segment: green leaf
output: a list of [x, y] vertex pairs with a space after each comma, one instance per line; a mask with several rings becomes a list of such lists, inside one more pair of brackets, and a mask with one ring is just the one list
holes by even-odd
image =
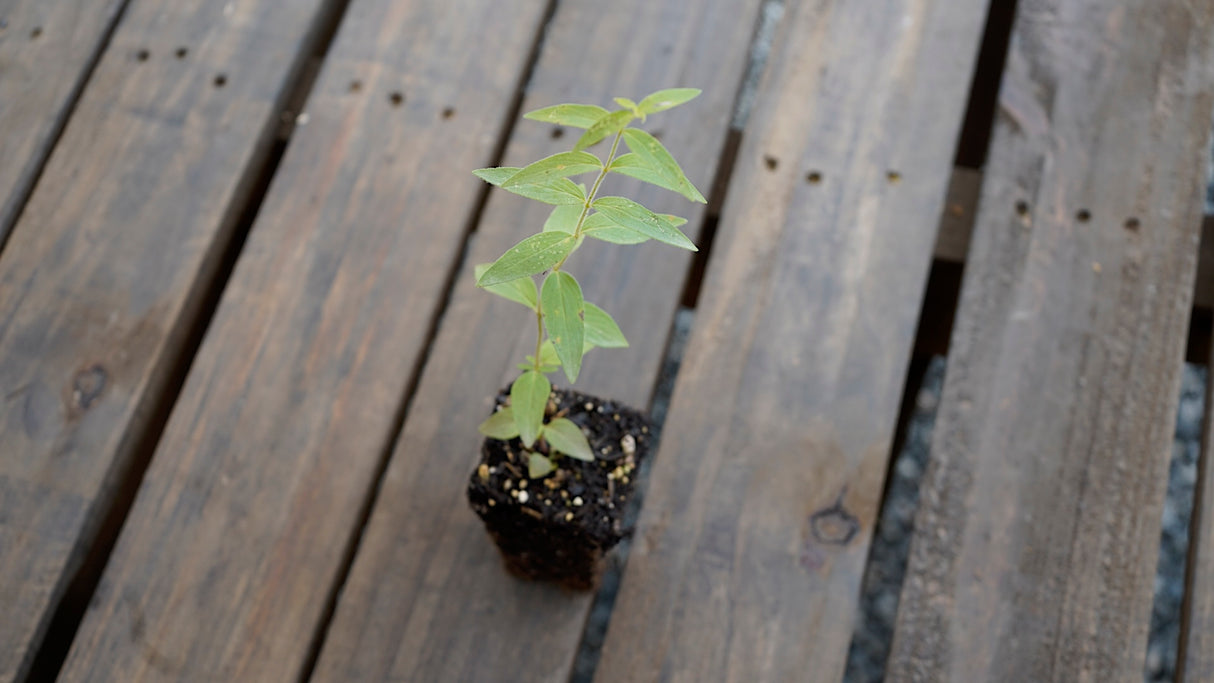
[[478, 431], [482, 434], [493, 439], [506, 440], [519, 436], [519, 432], [514, 417], [512, 408], [508, 406], [497, 411], [478, 426]]
[[530, 453], [528, 464], [529, 477], [533, 479], [538, 479], [544, 477], [556, 469], [556, 467], [549, 458], [537, 453]]
[[584, 204], [586, 199], [584, 190], [567, 178], [558, 177], [542, 182], [505, 186], [501, 188], [512, 193], [552, 205], [576, 205], [580, 207]]
[[584, 205], [567, 205], [554, 208], [549, 217], [545, 222], [543, 228], [543, 232], [562, 232], [568, 234], [574, 234], [578, 222], [584, 209]]
[[585, 435], [577, 425], [566, 418], [555, 418], [545, 426], [544, 437], [552, 448], [561, 453], [578, 460], [589, 461], [594, 461], [593, 452]]
[[558, 104], [529, 112], [523, 116], [527, 119], [579, 128], [588, 128], [601, 118], [609, 113], [606, 109], [595, 105], [573, 104]]
[[542, 342], [540, 354], [540, 360], [542, 365], [550, 365], [559, 366], [560, 362], [559, 357], [553, 344], [551, 338]]
[[546, 278], [541, 289], [541, 307], [547, 332], [570, 382], [575, 382], [580, 369], [583, 352], [584, 328], [583, 314], [584, 310], [583, 296], [579, 285], [572, 275], [559, 270], [551, 274]]
[[598, 143], [606, 137], [615, 134], [625, 128], [635, 117], [632, 111], [626, 110], [619, 110], [602, 117], [581, 136], [574, 147], [574, 151], [579, 151]]
[[515, 423], [524, 447], [530, 448], [543, 430], [543, 419], [551, 388], [551, 383], [543, 374], [530, 370], [521, 374], [512, 385], [510, 394]]
[[583, 234], [612, 244], [627, 245], [637, 244], [648, 241], [649, 237], [611, 221], [605, 214], [595, 213], [587, 217], [583, 224]]
[[689, 221], [685, 218], [671, 214], [657, 214], [666, 220], [675, 227], [680, 227]]
[[613, 99], [617, 104], [626, 109], [631, 110], [635, 112], [638, 110], [638, 104], [627, 98], [617, 97]]
[[[537, 311], [538, 292], [534, 281], [529, 278], [519, 278], [497, 285], [491, 285], [483, 288], [485, 290], [526, 306]], [[478, 281], [493, 264], [477, 264], [474, 269], [475, 276]]]
[[473, 174], [495, 186], [498, 186], [522, 169], [517, 167], [499, 167], [495, 168], [485, 168], [474, 170]]
[[585, 334], [585, 339], [595, 346], [603, 348], [623, 348], [629, 345], [621, 330], [609, 314], [599, 307], [586, 301], [584, 314]]
[[676, 227], [662, 217], [655, 214], [636, 202], [622, 197], [603, 197], [594, 202], [593, 207], [612, 221], [665, 243], [693, 251], [698, 251], [697, 247]]
[[647, 96], [639, 103], [638, 107], [642, 113], [647, 115], [669, 109], [689, 101], [701, 94], [701, 90], [693, 88], [673, 88], [658, 91]]
[[602, 162], [593, 154], [581, 151], [558, 153], [537, 161], [525, 167], [502, 183], [504, 189], [525, 185], [541, 184], [550, 182], [556, 179], [602, 169]]
[[[706, 199], [686, 177], [681, 168], [661, 142], [645, 131], [638, 129], [628, 129], [623, 131], [623, 139], [636, 158], [627, 160], [616, 168], [620, 160], [633, 155], [624, 155], [612, 163], [612, 170], [619, 172], [679, 193], [693, 202], [706, 203]], [[656, 177], [649, 177], [652, 172]]]
[[558, 232], [547, 232], [530, 236], [512, 247], [478, 277], [477, 285], [483, 288], [540, 273], [554, 266], [567, 256], [573, 248], [575, 240], [573, 236]]

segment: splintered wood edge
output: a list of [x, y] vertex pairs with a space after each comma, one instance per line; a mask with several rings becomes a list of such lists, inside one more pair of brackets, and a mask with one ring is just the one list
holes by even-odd
[[[950, 263], [963, 264], [966, 259], [980, 195], [982, 174], [980, 170], [958, 166], [951, 177], [934, 252], [936, 260]], [[1204, 309], [1214, 308], [1214, 214], [1204, 216], [1193, 304], [1195, 308]]]

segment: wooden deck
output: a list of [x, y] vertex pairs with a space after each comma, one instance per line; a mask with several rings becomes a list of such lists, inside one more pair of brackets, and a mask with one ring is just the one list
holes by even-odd
[[[642, 247], [597, 250], [576, 264], [583, 287], [621, 323], [632, 348], [588, 358], [578, 389], [649, 407], [677, 309], [696, 311], [595, 681], [841, 681], [912, 355], [948, 350], [948, 371], [887, 670], [887, 681], [1141, 681], [1172, 432], [1184, 354], [1208, 353], [1208, 310], [1214, 303], [1214, 220], [1202, 216], [1214, 99], [1214, 4], [1184, 0], [614, 0], [0, 0], [0, 681], [568, 681], [594, 598], [509, 578], [463, 493], [481, 441], [475, 429], [532, 339], [533, 324], [473, 286], [472, 264], [490, 260], [545, 220], [542, 208], [477, 182], [470, 169], [523, 163], [570, 146], [563, 130], [518, 120], [520, 111], [564, 101], [606, 102], [676, 85], [704, 88], [696, 103], [661, 115], [661, 136], [711, 201], [688, 216], [699, 255]], [[1214, 472], [1205, 458], [1193, 520], [1180, 681], [1214, 680]], [[635, 184], [647, 206], [688, 214], [680, 197]], [[927, 287], [934, 267], [965, 262], [959, 289]], [[774, 43], [755, 39], [761, 16], [776, 20]]]

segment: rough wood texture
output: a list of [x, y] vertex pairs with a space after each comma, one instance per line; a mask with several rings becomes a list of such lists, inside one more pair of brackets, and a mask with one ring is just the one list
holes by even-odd
[[60, 131], [113, 24], [126, 0], [0, 0], [0, 121], [4, 122], [0, 130], [0, 249], [4, 243]]
[[[1211, 448], [1214, 443], [1214, 396], [1208, 383], [1206, 395], [1206, 411], [1203, 440], [1191, 525], [1186, 594], [1177, 680], [1181, 683], [1203, 683], [1214, 679], [1214, 466]], [[1214, 358], [1210, 358], [1208, 367], [1214, 367]]]
[[[179, 357], [183, 341], [251, 184], [246, 177], [266, 156], [280, 100], [323, 14], [323, 1], [218, 3], [201, 0], [134, 0], [95, 71], [0, 260], [0, 534], [0, 602], [7, 612], [0, 622], [0, 681], [19, 676], [68, 580], [83, 558], [134, 456], [133, 451]], [[183, 60], [173, 56], [178, 45], [190, 50]]]
[[600, 681], [827, 681], [841, 678], [916, 323], [987, 3], [935, 1], [882, 3], [810, 1], [792, 4], [743, 144], [707, 276], [704, 298], [666, 424], [646, 504], [598, 671]]
[[399, 412], [482, 189], [469, 170], [490, 163], [512, 109], [547, 7], [545, 0], [354, 0], [347, 13], [305, 110], [308, 123], [297, 129], [144, 480], [136, 502], [72, 651], [62, 680], [85, 680], [104, 670], [109, 680], [194, 680], [210, 673], [228, 680], [296, 680], [308, 664], [313, 640], [345, 563], [386, 449], [396, 434]]
[[[974, 169], [959, 167], [953, 171], [935, 248], [935, 257], [939, 260], [950, 263], [964, 263], [968, 254], [981, 187], [982, 172]], [[1206, 215], [1202, 221], [1201, 243], [1193, 301], [1196, 308], [1214, 308], [1214, 215]]]
[[[490, 260], [543, 223], [547, 208], [511, 195], [494, 191], [445, 316], [324, 647], [315, 679], [322, 681], [374, 680], [467, 681], [510, 680], [567, 681], [591, 597], [515, 580], [506, 574], [482, 525], [464, 501], [463, 490], [477, 458], [481, 439], [474, 428], [491, 410], [494, 393], [518, 373], [514, 366], [534, 345], [534, 321], [518, 306], [474, 289], [471, 265]], [[613, 3], [573, 0], [558, 5], [524, 104], [526, 109], [568, 100], [608, 103], [612, 96], [636, 97], [671, 85], [704, 86], [704, 95], [689, 105], [651, 117], [650, 121], [699, 188], [708, 188], [722, 148], [758, 7], [756, 0], [622, 0]], [[632, 346], [625, 350], [598, 350], [587, 356], [578, 389], [645, 408], [662, 359], [666, 339], [690, 259], [688, 254], [654, 242], [629, 248], [591, 242], [569, 262], [587, 297], [615, 315]], [[576, 130], [552, 141], [552, 127], [522, 121], [513, 136], [504, 163], [517, 165], [569, 146]], [[692, 237], [704, 209], [666, 191], [629, 182], [614, 184], [609, 193], [639, 191], [644, 204], [689, 217]]]
[[1176, 0], [1157, 2], [1086, 0], [1021, 0], [951, 351], [946, 385], [901, 603], [889, 676], [893, 681], [1141, 681], [1169, 456], [1196, 262], [1214, 85], [1214, 5]]

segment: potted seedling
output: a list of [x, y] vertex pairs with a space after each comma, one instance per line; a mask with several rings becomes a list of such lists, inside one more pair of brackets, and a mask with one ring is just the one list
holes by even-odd
[[[496, 542], [509, 571], [526, 578], [553, 581], [578, 590], [594, 586], [604, 554], [624, 536], [622, 514], [635, 486], [637, 468], [648, 454], [651, 436], [649, 420], [639, 411], [607, 400], [553, 387], [548, 376], [562, 369], [571, 384], [577, 380], [585, 353], [594, 348], [627, 347], [625, 335], [607, 312], [586, 300], [577, 279], [565, 268], [568, 259], [588, 238], [621, 246], [654, 240], [695, 252], [696, 246], [679, 230], [685, 219], [653, 212], [627, 197], [599, 195], [604, 179], [613, 172], [677, 192], [693, 202], [706, 202], [657, 138], [633, 124], [695, 98], [700, 90], [681, 88], [658, 91], [636, 102], [618, 97], [615, 112], [594, 105], [560, 104], [529, 112], [524, 118], [584, 130], [572, 149], [523, 166], [475, 170], [475, 175], [504, 190], [554, 206], [541, 231], [519, 242], [493, 263], [476, 266], [477, 286], [528, 308], [537, 332], [535, 350], [519, 366], [521, 373], [497, 398], [494, 412], [478, 428], [485, 438], [479, 465], [469, 478], [468, 499]], [[601, 157], [587, 150], [602, 143], [607, 152]], [[583, 174], [593, 178], [588, 186], [570, 179]]]

